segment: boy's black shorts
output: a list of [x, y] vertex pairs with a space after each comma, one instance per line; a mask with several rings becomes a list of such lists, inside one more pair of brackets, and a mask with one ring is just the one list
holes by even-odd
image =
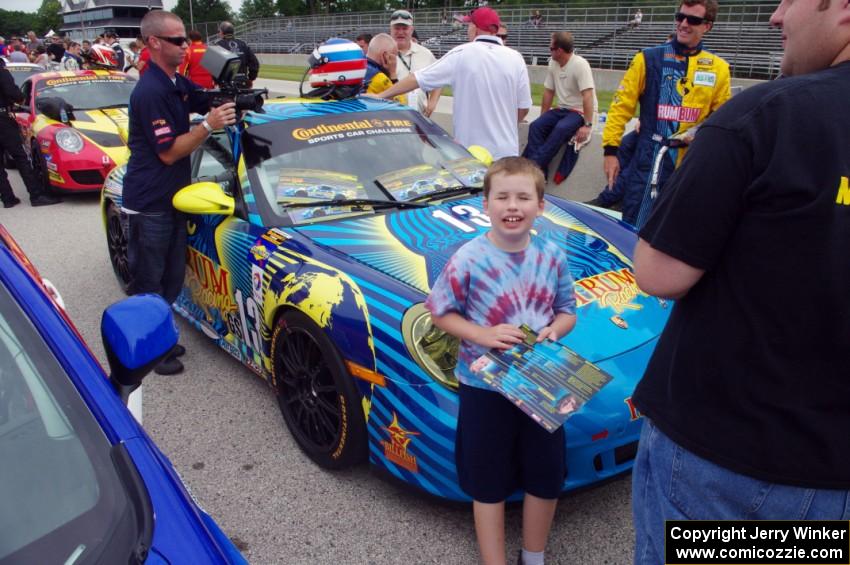
[[460, 404], [455, 452], [460, 487], [476, 501], [488, 503], [502, 502], [518, 489], [543, 499], [554, 499], [560, 495], [566, 474], [564, 426], [553, 433], [547, 431], [498, 392], [462, 385], [459, 390]]

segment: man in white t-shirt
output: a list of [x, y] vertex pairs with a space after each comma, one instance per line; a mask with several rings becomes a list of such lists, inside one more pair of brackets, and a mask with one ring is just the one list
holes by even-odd
[[[528, 140], [523, 156], [536, 162], [546, 174], [551, 160], [562, 146], [574, 137], [578, 147], [589, 139], [593, 123], [593, 115], [597, 108], [597, 101], [591, 68], [587, 60], [573, 52], [574, 42], [570, 32], [557, 32], [552, 34], [550, 45], [551, 56], [545, 81], [540, 116], [530, 125]], [[577, 159], [574, 153], [565, 155], [554, 178], [556, 184], [562, 182], [571, 171]], [[554, 96], [559, 100], [556, 108], [551, 108]]]
[[516, 51], [504, 46], [496, 34], [501, 23], [497, 12], [490, 7], [476, 9], [460, 19], [468, 25], [468, 36], [470, 42], [453, 48], [434, 64], [424, 69], [415, 71], [381, 94], [380, 98], [390, 98], [417, 88], [427, 90], [450, 85], [453, 90], [453, 126], [455, 139], [465, 146], [480, 145], [488, 149], [495, 159], [518, 155], [518, 124], [527, 114], [532, 104], [528, 72], [522, 56]]
[[[412, 14], [406, 10], [397, 10], [391, 14], [390, 25], [390, 34], [396, 42], [398, 49], [398, 80], [402, 79], [412, 72], [423, 69], [435, 62], [436, 58], [430, 50], [419, 43], [412, 41], [414, 30]], [[408, 104], [427, 117], [431, 115], [436, 108], [441, 92], [441, 88], [436, 88], [427, 92], [417, 89], [408, 94]]]

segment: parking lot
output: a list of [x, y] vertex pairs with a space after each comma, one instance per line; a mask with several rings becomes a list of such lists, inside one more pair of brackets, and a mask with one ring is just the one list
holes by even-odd
[[[187, 348], [185, 373], [169, 377], [150, 375], [144, 386], [144, 426], [173, 463], [200, 504], [213, 515], [252, 563], [475, 563], [477, 558], [471, 508], [421, 496], [371, 473], [367, 467], [333, 474], [317, 468], [300, 452], [285, 427], [275, 400], [265, 383], [180, 320], [181, 341]], [[18, 174], [8, 170], [15, 192], [26, 201], [21, 206], [0, 212], [0, 218], [45, 277], [51, 280], [62, 294], [72, 319], [105, 367], [105, 359], [98, 326], [103, 308], [122, 297], [109, 262], [97, 195], [67, 197], [62, 205], [31, 209]], [[559, 505], [547, 555], [550, 563], [626, 563], [631, 561], [630, 477], [623, 478], [564, 498]], [[598, 136], [571, 178], [554, 192], [579, 200], [592, 199], [601, 183], [601, 153]], [[520, 508], [510, 508], [507, 519], [509, 562], [519, 547]]]

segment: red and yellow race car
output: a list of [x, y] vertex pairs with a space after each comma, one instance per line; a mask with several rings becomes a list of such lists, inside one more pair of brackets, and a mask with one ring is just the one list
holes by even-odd
[[17, 107], [16, 118], [20, 127], [25, 151], [29, 156], [36, 173], [48, 189], [63, 192], [99, 191], [106, 176], [116, 163], [125, 161], [128, 154], [127, 142], [128, 108], [130, 95], [136, 83], [134, 78], [118, 71], [83, 70], [79, 71], [47, 72], [34, 75], [23, 82], [21, 89], [25, 96], [23, 104]]

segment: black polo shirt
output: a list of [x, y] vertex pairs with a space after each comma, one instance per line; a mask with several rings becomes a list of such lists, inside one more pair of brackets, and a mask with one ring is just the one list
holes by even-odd
[[128, 143], [131, 153], [123, 186], [123, 207], [138, 212], [164, 212], [172, 209], [172, 197], [181, 188], [189, 184], [191, 175], [189, 155], [168, 166], [157, 156], [171, 147], [177, 137], [190, 131], [189, 115], [193, 112], [206, 113], [208, 109], [207, 96], [183, 75], [175, 74], [175, 83], [151, 60], [147, 72], [142, 76], [132, 92], [129, 108], [129, 138]]
[[850, 116], [846, 99], [850, 88], [850, 61], [825, 70], [757, 85], [734, 97], [703, 123], [680, 168], [670, 178], [640, 235], [656, 249], [706, 272], [699, 281], [677, 302], [633, 398], [636, 406], [675, 442], [718, 465], [761, 480], [810, 488], [850, 490], [850, 204]]

